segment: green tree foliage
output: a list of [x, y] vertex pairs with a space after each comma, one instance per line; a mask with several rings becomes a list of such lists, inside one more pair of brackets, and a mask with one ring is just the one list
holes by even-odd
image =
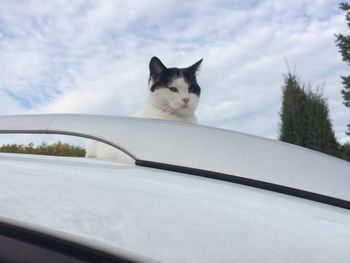
[[313, 91], [310, 89], [305, 89], [304, 85], [301, 85], [296, 76], [290, 73], [285, 76], [283, 90], [281, 118], [280, 135], [280, 140], [286, 142], [298, 145], [319, 151], [339, 157], [341, 157], [339, 146], [334, 134], [329, 116], [328, 104], [319, 91]]
[[[343, 59], [343, 61], [347, 62], [350, 66], [350, 35], [348, 35], [336, 34], [336, 42]], [[344, 104], [346, 107], [350, 107], [350, 76], [341, 76], [343, 85], [344, 85], [344, 89], [341, 90], [344, 100]], [[350, 4], [348, 3], [341, 3], [340, 6], [341, 9], [346, 12], [346, 19], [348, 27], [350, 28]], [[348, 124], [348, 130], [347, 135], [350, 135], [350, 124]]]
[[81, 157], [85, 157], [85, 149], [78, 146], [73, 146], [66, 143], [61, 143], [63, 142], [59, 141], [58, 142], [50, 145], [45, 142], [38, 146], [36, 148], [33, 143], [26, 145], [10, 144], [4, 145], [0, 147], [0, 152], [15, 153], [23, 153], [30, 154], [47, 155], [64, 156]]
[[340, 149], [341, 150], [341, 154], [343, 158], [344, 159], [348, 161], [350, 161], [350, 143], [349, 143], [342, 145]]

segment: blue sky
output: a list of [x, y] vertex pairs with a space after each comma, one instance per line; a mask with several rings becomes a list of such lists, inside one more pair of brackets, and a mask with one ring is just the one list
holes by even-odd
[[279, 113], [281, 106], [281, 88], [283, 84], [283, 74], [287, 73], [286, 59], [292, 69], [294, 68], [301, 81], [314, 87], [320, 86], [328, 100], [333, 127], [339, 141], [345, 142], [350, 140], [345, 136], [346, 124], [350, 122], [349, 110], [343, 106], [340, 92], [342, 88], [340, 76], [349, 74], [349, 67], [343, 62], [335, 44], [335, 33], [350, 34], [345, 24], [344, 13], [339, 10], [337, 0], [318, 0], [280, 1], [274, 0], [252, 1], [160, 1], [156, 0], [136, 1], [90, 0], [62, 1], [26, 0], [28, 1], [5, 0], [0, 2], [0, 102], [0, 114], [37, 113], [80, 113], [122, 115], [131, 115], [141, 108], [147, 97], [148, 64], [151, 57], [156, 55], [168, 66], [186, 67], [203, 58], [204, 60], [198, 80], [202, 88], [202, 94], [197, 114], [201, 124], [225, 128], [271, 138], [277, 138], [279, 129]]

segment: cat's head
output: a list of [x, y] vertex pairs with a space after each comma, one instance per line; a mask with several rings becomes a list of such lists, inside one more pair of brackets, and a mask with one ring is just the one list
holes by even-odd
[[184, 117], [192, 115], [197, 107], [201, 90], [196, 79], [196, 73], [202, 61], [202, 59], [191, 66], [186, 68], [167, 68], [157, 57], [153, 57], [150, 62], [149, 67], [150, 73], [149, 82], [150, 98], [153, 105], [169, 113]]

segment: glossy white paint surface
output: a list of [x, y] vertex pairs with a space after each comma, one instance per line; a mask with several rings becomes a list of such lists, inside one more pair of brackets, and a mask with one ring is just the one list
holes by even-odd
[[79, 241], [79, 237], [110, 249], [115, 247], [117, 251], [128, 251], [166, 262], [298, 262], [337, 263], [350, 262], [350, 211], [340, 208], [272, 192], [230, 183], [183, 174], [82, 158], [47, 157], [9, 154], [0, 154], [0, 216], [22, 221], [66, 233], [67, 237], [71, 234]]

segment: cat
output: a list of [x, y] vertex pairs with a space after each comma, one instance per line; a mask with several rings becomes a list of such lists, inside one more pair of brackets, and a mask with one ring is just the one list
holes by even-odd
[[[136, 117], [161, 119], [175, 121], [180, 121], [193, 123], [197, 123], [197, 118], [195, 114], [195, 111], [198, 105], [201, 89], [197, 82], [196, 77], [199, 68], [203, 60], [203, 58], [189, 67], [185, 68], [168, 68], [162, 63], [160, 59], [156, 57], [152, 57], [149, 64], [149, 69], [150, 73], [148, 83], [149, 93], [148, 98], [144, 107], [140, 112], [134, 115]], [[89, 141], [86, 148], [86, 157], [102, 159], [107, 159], [130, 160], [130, 157], [116, 149], [110, 146], [94, 141]]]
[[157, 57], [153, 57], [151, 60], [149, 65], [150, 75], [148, 83], [149, 89], [149, 94], [148, 99], [144, 108], [138, 115], [140, 117], [161, 119], [197, 123], [197, 119], [195, 113], [198, 103], [201, 91], [196, 79], [196, 74], [202, 61], [202, 59], [191, 66], [187, 68], [166, 68], [162, 62]]

